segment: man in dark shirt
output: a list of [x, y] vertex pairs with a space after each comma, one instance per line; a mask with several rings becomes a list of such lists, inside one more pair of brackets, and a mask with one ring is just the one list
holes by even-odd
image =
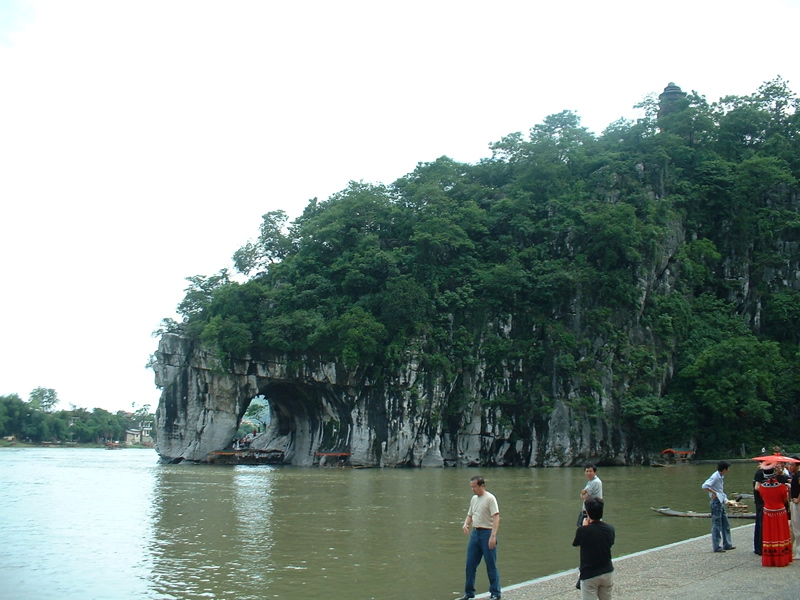
[[586, 507], [587, 516], [583, 525], [576, 530], [573, 546], [580, 546], [580, 587], [583, 600], [610, 600], [613, 586], [613, 566], [611, 556], [611, 548], [615, 540], [615, 532], [614, 527], [602, 521], [604, 505], [602, 500], [595, 499], [587, 502]]

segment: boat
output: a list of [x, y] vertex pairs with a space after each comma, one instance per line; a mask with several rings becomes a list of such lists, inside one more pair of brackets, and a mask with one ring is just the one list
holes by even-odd
[[233, 450], [213, 451], [208, 454], [207, 461], [210, 464], [235, 465], [279, 465], [284, 463], [285, 453], [281, 450], [269, 449], [265, 450], [255, 449], [245, 449], [241, 450]]
[[688, 448], [668, 448], [661, 451], [660, 455], [652, 456], [649, 462], [650, 466], [655, 467], [670, 467], [678, 465], [690, 464], [695, 455], [695, 451]]
[[[668, 507], [662, 507], [658, 508], [654, 507], [650, 507], [653, 511], [666, 516], [700, 518], [711, 518], [711, 513], [709, 512], [682, 511], [674, 510]], [[727, 514], [728, 518], [736, 518], [755, 519], [755, 512], [740, 512], [732, 511]]]

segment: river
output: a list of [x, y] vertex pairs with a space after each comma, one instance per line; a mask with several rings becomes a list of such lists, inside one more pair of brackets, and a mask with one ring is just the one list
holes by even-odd
[[[0, 448], [0, 535], [0, 597], [9, 600], [28, 598], [68, 600], [111, 599], [241, 600], [326, 598], [356, 600], [449, 600], [463, 594], [464, 562], [467, 537], [460, 531], [471, 494], [469, 478], [480, 473], [498, 499], [502, 515], [497, 557], [504, 586], [577, 567], [578, 553], [571, 545], [584, 479], [583, 468], [535, 469], [509, 468], [479, 469], [349, 469], [252, 466], [161, 465], [153, 451], [132, 449]], [[665, 517], [650, 510], [649, 506], [670, 506], [675, 509], [707, 511], [709, 502], [699, 486], [715, 469], [713, 464], [667, 467], [600, 467], [598, 473], [604, 483], [606, 520], [618, 529], [614, 557], [709, 533], [710, 520]], [[734, 464], [726, 478], [726, 492], [749, 492], [755, 464]], [[489, 589], [483, 565], [477, 579], [479, 593]]]

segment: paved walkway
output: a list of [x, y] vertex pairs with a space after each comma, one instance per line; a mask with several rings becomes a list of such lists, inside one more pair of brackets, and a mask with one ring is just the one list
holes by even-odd
[[[712, 553], [709, 535], [614, 559], [615, 581], [612, 596], [614, 600], [689, 600], [713, 598], [721, 599], [800, 600], [800, 560], [784, 568], [766, 568], [761, 566], [761, 557], [753, 553], [753, 524], [732, 528], [732, 538], [736, 549], [723, 553]], [[503, 586], [503, 600], [580, 600], [580, 592], [575, 588], [577, 569], [511, 586]]]

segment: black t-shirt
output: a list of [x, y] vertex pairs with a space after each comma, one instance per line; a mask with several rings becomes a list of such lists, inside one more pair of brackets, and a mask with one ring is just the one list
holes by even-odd
[[611, 548], [615, 540], [615, 532], [614, 527], [602, 521], [595, 521], [578, 528], [572, 546], [580, 546], [580, 580], [586, 580], [610, 572], [614, 570], [611, 558]]

